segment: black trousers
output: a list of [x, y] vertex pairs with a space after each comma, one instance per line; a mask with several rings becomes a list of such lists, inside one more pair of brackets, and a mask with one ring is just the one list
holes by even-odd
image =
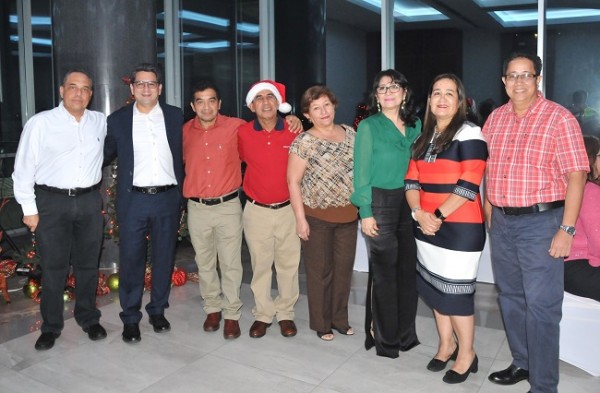
[[39, 215], [39, 222], [36, 232], [36, 239], [42, 267], [42, 287], [40, 307], [42, 318], [41, 331], [60, 333], [64, 325], [63, 312], [64, 302], [63, 297], [66, 279], [71, 264], [75, 280], [75, 299], [74, 318], [81, 327], [86, 328], [99, 322], [101, 313], [96, 307], [96, 290], [98, 282], [98, 265], [103, 236], [102, 200], [99, 191], [94, 191], [75, 197], [36, 189], [36, 199]]
[[565, 291], [578, 296], [590, 298], [600, 302], [600, 267], [592, 267], [587, 259], [582, 259], [580, 260], [575, 260], [564, 262], [564, 289]]
[[372, 212], [379, 228], [379, 235], [373, 238], [366, 236], [369, 253], [369, 277], [367, 294], [365, 328], [366, 336], [365, 346], [367, 350], [375, 346], [378, 355], [393, 358], [398, 357], [400, 351], [407, 351], [419, 344], [415, 324], [418, 297], [416, 289], [416, 244], [414, 239], [410, 209], [406, 201], [404, 189], [388, 190], [373, 188], [372, 195]]

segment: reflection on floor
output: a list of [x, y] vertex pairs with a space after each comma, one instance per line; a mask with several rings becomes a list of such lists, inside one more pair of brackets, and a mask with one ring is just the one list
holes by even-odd
[[[492, 384], [487, 379], [488, 372], [506, 368], [511, 359], [497, 305], [495, 289], [492, 285], [478, 284], [476, 299], [476, 338], [475, 347], [479, 357], [479, 373], [471, 375], [464, 384], [449, 386], [441, 381], [443, 374], [426, 371], [425, 366], [436, 351], [437, 336], [431, 312], [424, 304], [420, 304], [417, 325], [421, 345], [393, 360], [376, 356], [373, 350], [365, 351], [363, 322], [366, 274], [355, 272], [350, 302], [350, 321], [357, 334], [353, 336], [336, 335], [332, 342], [321, 341], [308, 327], [307, 298], [302, 294], [296, 308], [297, 337], [282, 338], [275, 323], [261, 339], [250, 339], [247, 332], [253, 320], [251, 312], [253, 299], [249, 286], [250, 268], [246, 254], [244, 260], [244, 283], [242, 287], [243, 312], [240, 322], [244, 334], [233, 342], [224, 340], [220, 331], [207, 333], [201, 329], [205, 316], [196, 283], [189, 283], [172, 289], [170, 307], [166, 314], [172, 325], [170, 333], [155, 334], [145, 318], [141, 324], [142, 342], [132, 345], [121, 341], [122, 325], [118, 317], [119, 307], [116, 294], [98, 297], [102, 312], [102, 323], [109, 333], [106, 340], [91, 342], [72, 319], [72, 303], [67, 303], [65, 308], [66, 326], [53, 349], [41, 352], [34, 350], [34, 344], [39, 335], [38, 305], [18, 291], [12, 292], [13, 304], [0, 306], [0, 393], [93, 392], [312, 392], [464, 392], [507, 393], [529, 391], [528, 382], [505, 387]], [[599, 392], [600, 380], [568, 364], [561, 362], [559, 391], [564, 392]], [[195, 270], [192, 251], [188, 245], [179, 248], [177, 265], [190, 271]], [[305, 293], [305, 275], [300, 271], [301, 289]], [[13, 290], [23, 284], [12, 278]]]

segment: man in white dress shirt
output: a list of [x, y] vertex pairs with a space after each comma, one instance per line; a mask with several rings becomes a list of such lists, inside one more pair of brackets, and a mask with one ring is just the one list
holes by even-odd
[[102, 200], [99, 192], [103, 157], [103, 146], [106, 133], [106, 118], [103, 113], [86, 110], [93, 93], [92, 80], [83, 71], [68, 71], [59, 90], [62, 101], [57, 108], [34, 115], [25, 125], [16, 155], [13, 177], [15, 198], [22, 208], [24, 224], [35, 234], [42, 267], [42, 291], [40, 307], [42, 316], [41, 335], [34, 346], [38, 350], [51, 349], [64, 328], [63, 311], [63, 296], [67, 274], [72, 264], [75, 281], [75, 319], [92, 341], [106, 338], [106, 331], [99, 323], [101, 314], [96, 305], [96, 291], [98, 280], [98, 264], [103, 234]]
[[183, 114], [180, 108], [160, 103], [159, 98], [163, 88], [160, 70], [154, 64], [142, 63], [136, 67], [131, 77], [132, 82], [130, 86], [135, 102], [116, 111], [107, 118], [107, 134], [104, 151], [106, 164], [118, 156], [117, 177], [116, 208], [120, 239], [119, 250], [119, 297], [122, 310], [120, 316], [124, 326], [122, 337], [127, 344], [141, 341], [139, 323], [142, 317], [141, 306], [144, 287], [148, 242], [150, 242], [150, 260], [152, 265], [150, 301], [145, 308], [154, 331], [159, 334], [169, 331], [171, 326], [164, 314], [169, 298], [182, 199], [183, 172], [182, 141]]

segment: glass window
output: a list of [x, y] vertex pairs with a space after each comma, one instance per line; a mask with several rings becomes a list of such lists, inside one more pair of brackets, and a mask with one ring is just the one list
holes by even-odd
[[1, 172], [0, 177], [4, 178], [12, 173], [12, 158], [5, 155], [16, 152], [22, 126], [20, 83], [19, 52], [18, 42], [19, 36], [17, 18], [16, 0], [10, 0], [1, 2], [0, 9], [0, 23], [4, 28], [0, 29], [0, 154]]
[[32, 32], [32, 45], [34, 76], [35, 104], [35, 113], [54, 108], [60, 100], [58, 88], [62, 81], [57, 81], [58, 85], [55, 85], [53, 76], [51, 22], [51, 9], [50, 0], [34, 0], [31, 2], [32, 12], [32, 18], [31, 22]]
[[546, 59], [543, 73], [546, 80], [546, 95], [551, 99], [570, 109], [578, 119], [584, 133], [600, 136], [599, 111], [600, 113], [600, 3], [581, 0], [574, 0], [569, 2], [569, 7], [565, 9], [563, 1], [549, 0], [547, 14], [547, 42]]
[[244, 94], [259, 77], [259, 51], [258, 0], [225, 0], [217, 2], [200, 2], [192, 0], [182, 0], [180, 16], [183, 86], [183, 106], [188, 119], [194, 116], [189, 105], [192, 88], [195, 83], [207, 79], [213, 81], [219, 88], [222, 101], [221, 113], [231, 116], [241, 116], [244, 106]]

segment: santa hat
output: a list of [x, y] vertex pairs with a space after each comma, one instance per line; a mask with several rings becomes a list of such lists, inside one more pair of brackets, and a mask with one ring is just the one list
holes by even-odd
[[246, 103], [248, 107], [259, 92], [265, 90], [269, 90], [277, 98], [279, 105], [278, 110], [282, 113], [290, 113], [292, 108], [290, 104], [286, 102], [285, 97], [285, 85], [279, 83], [272, 80], [263, 80], [254, 84], [250, 89], [247, 94], [246, 99]]

